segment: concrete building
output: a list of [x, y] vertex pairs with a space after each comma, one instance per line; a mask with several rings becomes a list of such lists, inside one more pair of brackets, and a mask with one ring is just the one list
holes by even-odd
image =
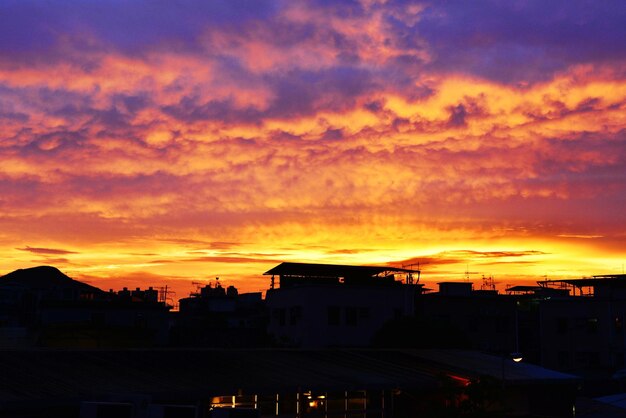
[[172, 331], [171, 346], [221, 347], [263, 347], [269, 344], [267, 336], [267, 314], [261, 292], [241, 293], [233, 286], [223, 288], [217, 279], [215, 284], [210, 283], [199, 289], [186, 298], [180, 299], [180, 311], [175, 314], [175, 325]]
[[602, 371], [609, 373], [625, 367], [626, 333], [624, 325], [626, 317], [626, 275], [611, 275], [609, 276], [594, 276], [590, 278], [542, 282], [544, 287], [556, 287], [569, 290], [569, 296], [541, 300], [538, 307], [540, 321], [541, 365], [577, 373], [591, 373]]
[[[272, 284], [266, 295], [266, 300], [270, 316], [268, 330], [277, 345], [297, 347], [349, 347], [368, 346], [373, 336], [390, 319], [413, 315], [415, 310], [415, 297], [421, 293], [422, 285], [413, 283], [412, 275], [415, 271], [384, 266], [355, 266], [320, 264], [283, 263], [264, 273], [272, 276]], [[405, 276], [403, 281], [397, 280], [396, 276]]]
[[416, 317], [423, 322], [435, 323], [439, 328], [445, 328], [451, 333], [457, 333], [465, 342], [467, 348], [499, 354], [519, 351], [519, 342], [516, 338], [516, 333], [519, 323], [516, 317], [517, 311], [516, 298], [498, 294], [494, 292], [483, 292], [473, 290], [471, 282], [440, 282], [439, 291], [423, 294], [418, 300], [416, 307]]
[[609, 380], [611, 375], [625, 366], [626, 334], [624, 323], [626, 316], [626, 275], [612, 275], [578, 279], [540, 281], [537, 286], [514, 286], [507, 289], [505, 294], [475, 290], [470, 282], [442, 282], [438, 292], [423, 294], [417, 301], [416, 317], [426, 321], [434, 321], [441, 324], [449, 324], [467, 339], [469, 348], [497, 354], [521, 352], [525, 360], [545, 367], [583, 376]]

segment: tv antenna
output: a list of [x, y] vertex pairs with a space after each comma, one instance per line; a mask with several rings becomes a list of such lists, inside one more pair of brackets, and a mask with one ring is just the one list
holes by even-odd
[[[417, 263], [413, 263], [405, 265], [402, 265], [402, 268], [412, 270], [410, 271], [409, 271], [406, 277], [406, 284], [410, 284], [419, 283], [421, 274], [420, 264], [418, 261]], [[413, 273], [416, 272], [417, 274], [417, 279], [414, 283]], [[413, 269], [413, 267], [417, 267], [417, 269]]]
[[464, 273], [464, 277], [465, 281], [470, 281], [470, 274], [477, 274], [480, 272], [475, 272], [469, 271], [469, 264], [467, 264], [466, 267], [466, 269]]
[[496, 290], [496, 283], [492, 275], [487, 276], [483, 275], [482, 280], [483, 282], [481, 286], [481, 290]]
[[172, 302], [172, 306], [174, 306], [174, 302], [173, 298], [168, 295], [175, 296], [176, 292], [172, 291], [173, 290], [168, 289], [168, 285], [164, 285], [166, 286], [160, 287], [158, 288], [159, 296], [159, 302], [161, 302], [167, 305], [167, 302], [170, 301]]

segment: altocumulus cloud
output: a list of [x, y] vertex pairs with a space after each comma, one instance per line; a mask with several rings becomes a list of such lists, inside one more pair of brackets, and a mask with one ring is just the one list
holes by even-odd
[[[181, 254], [194, 242], [233, 242], [237, 254], [253, 253], [268, 241], [284, 247], [289, 240], [332, 257], [359, 255], [352, 248], [416, 247], [453, 237], [460, 240], [514, 237], [623, 236], [625, 179], [626, 44], [625, 9], [619, 0], [591, 6], [584, 1], [512, 2], [255, 1], [106, 2], [46, 2], [9, 0], [0, 4], [0, 175], [1, 241], [16, 254], [80, 245], [101, 245], [103, 254], [121, 242], [126, 253], [141, 254], [145, 245], [150, 254]], [[205, 262], [247, 261], [215, 254], [202, 258]]]

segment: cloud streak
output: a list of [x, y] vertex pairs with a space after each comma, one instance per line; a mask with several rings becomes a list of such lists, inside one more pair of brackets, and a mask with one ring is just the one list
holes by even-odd
[[58, 255], [77, 254], [76, 252], [67, 250], [47, 248], [39, 248], [27, 246], [23, 248], [16, 248], [21, 251], [25, 251], [36, 254], [49, 255]]

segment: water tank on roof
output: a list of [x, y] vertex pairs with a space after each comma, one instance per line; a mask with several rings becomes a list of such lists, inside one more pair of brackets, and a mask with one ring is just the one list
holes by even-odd
[[439, 288], [439, 293], [443, 295], [452, 296], [470, 296], [472, 291], [473, 284], [470, 282], [438, 282]]

